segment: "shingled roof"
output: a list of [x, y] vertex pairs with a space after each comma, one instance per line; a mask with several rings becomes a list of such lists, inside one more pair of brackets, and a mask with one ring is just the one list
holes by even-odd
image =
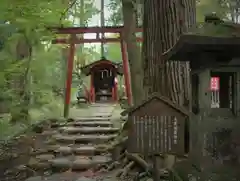
[[240, 25], [232, 23], [228, 23], [224, 22], [216, 25], [212, 23], [205, 23], [201, 24], [196, 27], [192, 28], [188, 33], [182, 35], [174, 46], [162, 55], [167, 60], [190, 61], [194, 61], [199, 55], [205, 52], [210, 53], [214, 56], [221, 56], [227, 59], [237, 58], [240, 57]]
[[110, 64], [116, 68], [117, 69], [117, 73], [120, 75], [124, 74], [123, 73], [123, 71], [122, 64], [120, 63], [116, 63], [112, 61], [105, 59], [101, 59], [97, 61], [96, 61], [81, 68], [81, 71], [86, 75], [90, 75], [91, 71], [92, 68], [101, 64]]
[[143, 106], [149, 103], [153, 100], [155, 99], [159, 100], [163, 102], [169, 106], [173, 108], [179, 112], [187, 116], [191, 115], [190, 114], [189, 111], [188, 111], [182, 107], [181, 107], [174, 103], [169, 99], [165, 97], [155, 93], [156, 94], [150, 95], [148, 99], [144, 100], [139, 104], [135, 106], [133, 106], [122, 112], [121, 115], [124, 116], [133, 112], [137, 110]]

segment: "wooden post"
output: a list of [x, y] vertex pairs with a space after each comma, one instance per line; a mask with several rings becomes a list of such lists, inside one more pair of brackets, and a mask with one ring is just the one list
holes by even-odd
[[118, 102], [118, 83], [115, 83], [114, 88], [115, 102]]
[[92, 103], [93, 99], [93, 86], [94, 88], [93, 81], [93, 74], [91, 71], [90, 78], [90, 88], [89, 95], [90, 93], [89, 98], [89, 103]]
[[132, 105], [131, 87], [130, 82], [129, 70], [128, 65], [128, 61], [126, 47], [125, 42], [123, 40], [119, 43], [121, 43], [121, 51], [122, 55], [123, 67], [124, 77], [126, 89], [126, 93], [128, 100], [128, 104], [131, 105]]
[[240, 116], [240, 93], [239, 95], [240, 91], [240, 72], [238, 72], [234, 75], [236, 76], [234, 84], [234, 91], [235, 89], [234, 94], [234, 105], [235, 105], [234, 107], [236, 116]]
[[199, 96], [199, 105], [200, 113], [207, 112], [210, 110], [211, 106], [211, 99], [210, 84], [211, 78], [210, 69], [206, 69], [202, 71], [201, 71], [198, 76], [199, 76], [199, 84], [198, 88]]
[[[70, 43], [69, 54], [67, 66], [67, 75], [66, 84], [65, 97], [64, 112], [64, 116], [66, 119], [69, 115], [70, 102], [71, 96], [71, 92], [72, 78], [72, 74], [74, 61], [75, 45], [74, 43]], [[73, 40], [75, 36], [76, 35], [71, 35], [71, 40]]]
[[112, 87], [112, 102], [115, 102], [115, 98], [114, 87], [116, 86]]
[[159, 181], [160, 179], [159, 164], [159, 157], [156, 155], [154, 155], [153, 158], [153, 181]]
[[95, 87], [93, 85], [92, 90], [92, 103], [95, 103], [96, 101], [95, 91]]

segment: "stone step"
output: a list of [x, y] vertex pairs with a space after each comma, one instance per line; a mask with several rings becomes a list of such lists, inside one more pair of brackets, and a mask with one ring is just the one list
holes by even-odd
[[119, 128], [107, 127], [64, 127], [60, 128], [60, 131], [64, 133], [73, 134], [81, 133], [82, 134], [86, 134], [101, 133], [106, 134], [115, 133], [119, 131]]
[[102, 112], [95, 112], [97, 113], [93, 113], [92, 116], [95, 117], [104, 118], [102, 119], [106, 118], [110, 118], [112, 115], [111, 111], [110, 113]]
[[80, 146], [75, 145], [71, 146], [60, 146], [57, 150], [56, 148], [55, 152], [63, 155], [73, 155], [71, 154], [80, 155], [94, 155], [96, 152], [96, 147], [94, 146], [88, 145], [90, 146], [86, 145], [82, 145]]
[[111, 104], [105, 103], [107, 104], [99, 103], [93, 103], [89, 106], [90, 108], [95, 107], [93, 108], [97, 107], [101, 107], [114, 108], [115, 106], [115, 104]]
[[105, 152], [107, 145], [98, 145], [100, 146], [92, 145], [85, 145], [74, 144], [70, 145], [56, 145], [49, 147], [48, 151], [51, 152], [53, 152], [58, 155], [88, 155], [86, 156], [98, 155], [103, 154], [101, 153]]
[[[101, 117], [92, 116], [90, 117], [78, 117], [71, 120], [80, 121], [110, 121], [110, 119], [108, 116], [107, 118]], [[72, 122], [74, 121], [70, 121], [68, 122]]]
[[72, 156], [68, 157], [63, 157], [55, 158], [48, 161], [51, 163], [52, 167], [63, 169], [81, 170], [84, 170], [89, 169], [100, 164], [105, 164], [111, 161], [111, 157], [109, 156], [95, 156], [91, 157], [81, 156]]
[[68, 143], [103, 143], [115, 138], [117, 136], [116, 134], [112, 135], [64, 135], [56, 134], [58, 135], [53, 135], [53, 139], [59, 142]]
[[113, 126], [113, 123], [110, 121], [77, 121], [73, 122], [70, 122], [65, 125], [78, 126], [82, 126], [95, 127], [99, 126], [100, 127], [106, 127]]
[[52, 123], [51, 126], [51, 128], [56, 128], [64, 126], [66, 123], [64, 122], [55, 122], [57, 123]]

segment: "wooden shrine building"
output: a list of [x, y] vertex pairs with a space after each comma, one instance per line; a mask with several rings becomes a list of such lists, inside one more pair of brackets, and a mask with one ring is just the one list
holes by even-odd
[[116, 80], [117, 75], [123, 75], [122, 65], [121, 64], [117, 64], [111, 61], [104, 58], [100, 60], [92, 63], [86, 66], [85, 66], [81, 69], [83, 74], [84, 74], [91, 77], [90, 90], [90, 102], [114, 102], [118, 101], [118, 90]]
[[[212, 149], [218, 148], [216, 146], [218, 138], [214, 137], [221, 131], [225, 132], [231, 133], [240, 116], [240, 40], [239, 25], [229, 23], [225, 23], [221, 21], [217, 23], [209, 21], [196, 28], [194, 28], [188, 33], [182, 35], [174, 46], [162, 56], [167, 60], [187, 61], [190, 63], [192, 84], [192, 112], [196, 115], [190, 119], [190, 130], [191, 148], [197, 150], [202, 150], [201, 154], [206, 155], [217, 151], [206, 151], [207, 147]], [[198, 155], [197, 159], [202, 159]], [[213, 145], [209, 147], [206, 145]]]

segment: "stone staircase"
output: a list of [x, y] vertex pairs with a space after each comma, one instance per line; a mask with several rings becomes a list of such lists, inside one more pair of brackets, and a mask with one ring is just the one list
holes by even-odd
[[46, 154], [38, 155], [38, 160], [41, 162], [48, 162], [51, 166], [51, 168], [58, 170], [66, 170], [70, 169], [76, 171], [80, 171], [90, 169], [106, 163], [111, 162], [111, 154], [103, 152], [104, 149], [100, 149], [100, 145], [108, 144], [112, 140], [116, 137], [119, 130], [119, 128], [114, 128], [111, 119], [111, 114], [114, 108], [113, 106], [97, 106], [95, 105], [90, 108], [94, 112], [90, 116], [77, 118], [73, 119], [69, 119], [66, 123], [59, 126], [56, 132], [52, 135], [50, 140], [48, 140], [49, 150], [52, 154]]

